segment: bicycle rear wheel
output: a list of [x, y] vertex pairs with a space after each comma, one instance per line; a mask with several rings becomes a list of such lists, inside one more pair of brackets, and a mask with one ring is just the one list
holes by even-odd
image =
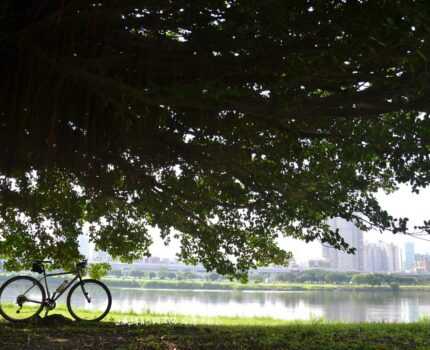
[[38, 315], [44, 307], [45, 293], [44, 289], [38, 280], [29, 276], [18, 276], [10, 279], [3, 284], [0, 288], [0, 315], [9, 321], [14, 322], [26, 321]]
[[79, 321], [90, 321], [94, 322], [102, 320], [107, 315], [110, 310], [112, 302], [111, 294], [107, 286], [98, 280], [90, 279], [85, 279], [74, 285], [69, 292], [67, 299], [67, 306], [72, 317]]

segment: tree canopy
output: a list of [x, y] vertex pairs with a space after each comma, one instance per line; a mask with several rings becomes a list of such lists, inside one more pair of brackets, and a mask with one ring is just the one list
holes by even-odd
[[209, 270], [240, 277], [250, 268], [271, 263], [284, 264], [291, 255], [277, 246], [277, 237], [287, 236], [309, 241], [320, 240], [339, 249], [351, 250], [338, 232], [330, 231], [325, 222], [328, 217], [341, 217], [354, 222], [362, 229], [375, 228], [405, 233], [408, 220], [394, 218], [381, 209], [374, 195], [380, 188], [391, 192], [400, 183], [409, 183], [416, 192], [430, 183], [429, 25], [430, 11], [427, 1], [197, 0], [102, 0], [96, 3], [82, 0], [5, 0], [0, 6], [0, 253], [11, 267], [26, 265], [33, 257], [44, 256], [64, 265], [78, 256], [77, 237], [86, 222], [90, 227], [90, 236], [96, 247], [126, 261], [147, 254], [151, 239], [147, 227], [158, 226], [165, 241], [174, 236], [181, 241], [180, 257], [184, 262], [201, 263]]

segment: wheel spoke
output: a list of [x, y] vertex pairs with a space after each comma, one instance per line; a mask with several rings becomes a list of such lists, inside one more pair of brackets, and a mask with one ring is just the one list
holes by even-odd
[[31, 277], [19, 276], [21, 277], [12, 278], [3, 285], [0, 291], [0, 314], [9, 321], [22, 321], [33, 317], [39, 313], [43, 307], [44, 297], [44, 291], [37, 281]]
[[73, 287], [68, 298], [68, 304], [69, 310], [73, 317], [79, 320], [90, 321], [94, 321], [103, 318], [110, 309], [111, 301], [111, 296], [106, 286], [94, 280], [84, 280], [83, 282]]

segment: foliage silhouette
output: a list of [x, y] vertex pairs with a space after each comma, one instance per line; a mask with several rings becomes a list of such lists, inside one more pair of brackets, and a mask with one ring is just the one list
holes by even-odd
[[284, 235], [308, 241], [319, 240], [340, 249], [352, 251], [337, 232], [331, 232], [325, 224], [325, 218], [338, 216], [354, 222], [362, 229], [376, 228], [400, 233], [407, 230], [407, 219], [395, 219], [380, 208], [373, 194], [380, 189], [393, 191], [399, 183], [410, 183], [415, 192], [429, 183], [429, 71], [429, 9], [426, 1], [247, 1], [225, 0], [168, 1], [134, 0], [90, 2], [81, 0], [47, 1], [3, 1], [0, 9], [0, 146], [4, 153], [0, 159], [0, 251], [10, 269], [22, 267], [43, 254], [65, 267], [78, 257], [77, 238], [86, 222], [90, 225], [91, 239], [98, 249], [127, 261], [147, 255], [151, 240], [147, 227], [158, 226], [165, 241], [177, 236], [181, 243], [180, 260], [191, 263], [201, 263], [209, 270], [242, 278], [248, 269], [271, 263], [285, 264], [291, 255], [277, 246], [276, 239]]

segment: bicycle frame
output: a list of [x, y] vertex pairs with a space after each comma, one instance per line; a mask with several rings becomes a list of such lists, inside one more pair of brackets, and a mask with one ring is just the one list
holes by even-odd
[[[82, 279], [79, 271], [64, 272], [58, 273], [54, 273], [46, 274], [45, 270], [44, 269], [43, 274], [44, 276], [37, 281], [42, 282], [40, 281], [44, 280], [44, 287], [47, 293], [47, 300], [56, 302], [55, 301], [59, 299], [70, 287], [72, 285], [78, 280], [81, 281]], [[64, 275], [72, 275], [75, 274], [74, 278], [70, 281], [67, 284], [60, 293], [59, 292], [58, 295], [56, 290], [52, 295], [52, 299], [51, 296], [47, 280], [48, 277]]]
[[[45, 309], [45, 317], [53, 310], [57, 307], [57, 303], [62, 296], [66, 295], [67, 300], [64, 300], [70, 314], [76, 321], [99, 321], [107, 315], [112, 305], [112, 296], [107, 286], [100, 281], [90, 278], [85, 278], [87, 262], [86, 260], [76, 263], [76, 267], [66, 270], [47, 271], [42, 263], [51, 263], [47, 261], [35, 260], [31, 271], [39, 273], [39, 276], [31, 275], [21, 275], [12, 277], [0, 287], [0, 295], [2, 302], [0, 305], [0, 316], [11, 322], [26, 320], [37, 316]], [[87, 313], [81, 314], [79, 311], [89, 308], [101, 311], [88, 316]], [[9, 307], [3, 308], [3, 295], [5, 295], [5, 304]], [[20, 313], [24, 314], [21, 316], [14, 315]], [[70, 274], [70, 277], [62, 277]]]
[[[44, 286], [43, 286], [47, 293], [47, 298], [41, 302], [46, 305], [46, 301], [51, 303], [57, 300], [69, 289], [71, 285], [75, 283], [76, 280], [82, 281], [81, 274], [79, 270], [75, 271], [55, 273], [46, 274], [44, 267], [43, 268], [43, 277], [37, 280], [40, 282], [44, 279]], [[51, 296], [47, 280], [48, 277], [57, 276], [61, 275], [75, 275], [73, 279], [67, 283], [67, 284], [59, 294], [56, 290], [52, 295], [52, 299]], [[27, 289], [24, 293], [24, 295], [28, 293], [35, 285], [34, 285]], [[41, 304], [42, 303], [32, 300], [28, 299], [28, 301], [35, 303]], [[86, 298], [89, 299], [86, 292], [82, 286], [83, 291]]]

